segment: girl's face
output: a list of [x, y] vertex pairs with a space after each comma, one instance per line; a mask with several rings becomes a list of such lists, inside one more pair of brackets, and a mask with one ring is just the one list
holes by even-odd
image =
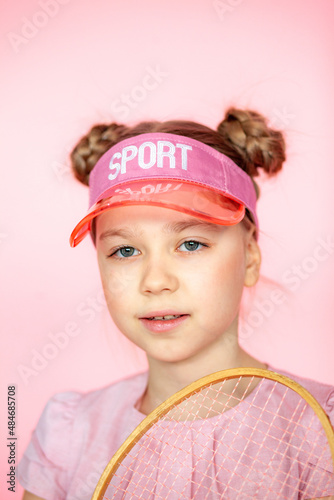
[[242, 224], [228, 227], [211, 224], [173, 210], [149, 206], [135, 206], [115, 208], [98, 217], [96, 227], [96, 245], [102, 282], [109, 311], [115, 323], [122, 333], [146, 352], [148, 357], [163, 362], [179, 362], [192, 359], [204, 353], [214, 353], [219, 346], [236, 338], [238, 313], [244, 285], [251, 286], [257, 281], [260, 261], [260, 254], [257, 244], [250, 231], [246, 231]]

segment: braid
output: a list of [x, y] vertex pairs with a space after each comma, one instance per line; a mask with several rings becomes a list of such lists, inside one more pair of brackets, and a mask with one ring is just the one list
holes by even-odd
[[126, 126], [113, 123], [108, 125], [103, 124], [92, 127], [88, 134], [83, 137], [72, 151], [71, 156], [72, 168], [77, 179], [84, 184], [88, 185], [89, 181], [89, 175], [96, 163], [103, 154], [121, 139], [122, 135], [128, 130]]
[[243, 168], [250, 176], [254, 177], [259, 174], [258, 169], [261, 168], [269, 175], [274, 175], [281, 169], [285, 158], [285, 145], [282, 132], [269, 128], [264, 117], [255, 111], [243, 110], [230, 108], [226, 113], [224, 120], [219, 124], [217, 130], [224, 140], [231, 145], [242, 159], [244, 164]]

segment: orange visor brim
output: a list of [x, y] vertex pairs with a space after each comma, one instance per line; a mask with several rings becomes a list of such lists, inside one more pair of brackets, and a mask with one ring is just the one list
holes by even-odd
[[148, 205], [170, 209], [196, 217], [214, 224], [230, 226], [239, 223], [245, 216], [245, 206], [239, 201], [231, 198], [226, 195], [207, 187], [193, 183], [152, 179], [149, 185], [147, 180], [128, 183], [117, 189], [113, 189], [105, 192], [103, 198], [92, 206], [86, 216], [77, 224], [70, 237], [70, 243], [72, 247], [77, 246], [91, 230], [92, 221], [106, 211], [119, 207], [125, 206]]

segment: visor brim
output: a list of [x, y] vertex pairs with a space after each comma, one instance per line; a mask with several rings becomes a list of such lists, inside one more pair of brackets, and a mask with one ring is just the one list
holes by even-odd
[[70, 238], [71, 247], [77, 246], [91, 230], [92, 221], [98, 216], [108, 210], [119, 207], [128, 206], [148, 205], [170, 209], [196, 217], [215, 224], [228, 226], [238, 224], [245, 216], [245, 207], [240, 201], [233, 199], [228, 195], [199, 184], [181, 181], [152, 179], [149, 184], [147, 180], [128, 183], [105, 192], [100, 200], [92, 206], [86, 215], [75, 227]]

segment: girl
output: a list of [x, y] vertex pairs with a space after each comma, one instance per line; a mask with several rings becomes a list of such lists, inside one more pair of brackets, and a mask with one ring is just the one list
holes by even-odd
[[[280, 170], [285, 159], [285, 148], [282, 133], [268, 127], [265, 119], [256, 112], [230, 109], [216, 131], [200, 124], [186, 121], [144, 122], [132, 128], [116, 124], [95, 126], [77, 145], [72, 154], [74, 173], [80, 181], [90, 186], [90, 209], [71, 234], [71, 245], [76, 246], [89, 232], [95, 245], [104, 292], [111, 317], [121, 332], [147, 353], [149, 371], [87, 394], [65, 393], [56, 395], [46, 406], [19, 468], [19, 479], [26, 490], [24, 500], [90, 499], [99, 476], [115, 451], [141, 420], [164, 400], [193, 381], [212, 372], [235, 367], [269, 368], [267, 364], [255, 359], [241, 348], [238, 342], [238, 317], [243, 288], [255, 286], [259, 276], [261, 256], [257, 241], [258, 223], [256, 212], [257, 187], [254, 181], [260, 167], [271, 176]], [[310, 390], [330, 416], [334, 419], [334, 388], [302, 379], [301, 384]], [[265, 386], [258, 397], [266, 399]], [[325, 494], [334, 494], [333, 488]]]

